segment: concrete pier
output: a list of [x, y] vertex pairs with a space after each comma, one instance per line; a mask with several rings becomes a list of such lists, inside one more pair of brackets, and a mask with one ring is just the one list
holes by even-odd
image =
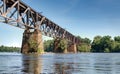
[[68, 46], [64, 49], [62, 50], [64, 50], [63, 52], [59, 46], [61, 40], [64, 40], [60, 38], [56, 38], [54, 42], [54, 52], [59, 53], [67, 53], [71, 52], [76, 53], [77, 51], [76, 44], [74, 43], [65, 42], [64, 44], [64, 41], [62, 45], [65, 46], [63, 45]]
[[[57, 53], [67, 53], [67, 47], [66, 47], [63, 49], [62, 50], [60, 46], [61, 42], [60, 44], [61, 40], [64, 40], [60, 38], [56, 38], [54, 42], [54, 52]], [[64, 45], [62, 46], [66, 45], [65, 46], [67, 45], [66, 42], [63, 42]]]
[[23, 38], [22, 43], [21, 53], [25, 53], [23, 54], [30, 53], [43, 53], [44, 52], [43, 48], [44, 49], [43, 47], [42, 34], [39, 30], [35, 30], [32, 32], [28, 31], [30, 30], [25, 30], [23, 34]]
[[76, 45], [77, 44], [73, 43], [69, 45], [68, 48], [68, 52], [71, 52], [76, 53], [77, 51]]

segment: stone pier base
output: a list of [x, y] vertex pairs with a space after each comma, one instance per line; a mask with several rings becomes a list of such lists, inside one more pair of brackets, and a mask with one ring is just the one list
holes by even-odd
[[57, 37], [54, 42], [54, 52], [59, 52], [58, 49], [58, 45], [60, 41]]
[[[60, 46], [59, 48], [60, 41], [63, 39], [59, 38], [56, 38], [54, 42], [54, 52], [57, 53], [67, 53], [67, 48], [66, 48], [63, 50], [61, 50]], [[67, 44], [66, 43], [66, 45], [67, 45]]]
[[25, 30], [23, 34], [23, 41], [22, 42], [21, 53], [27, 54], [28, 53], [43, 53], [44, 52], [43, 48], [42, 35], [40, 31], [39, 30], [35, 30], [32, 32], [28, 31], [30, 30]]
[[56, 38], [54, 42], [54, 52], [57, 53], [72, 53], [70, 52], [75, 53], [77, 52], [76, 44], [74, 43], [70, 43], [66, 42], [64, 43], [63, 41], [63, 47], [65, 43], [67, 47], [64, 49], [64, 50], [63, 52], [59, 46], [60, 42], [62, 39], [58, 38]]
[[72, 44], [70, 44], [68, 48], [68, 52], [71, 52], [76, 53], [77, 51], [76, 44], [74, 43]]

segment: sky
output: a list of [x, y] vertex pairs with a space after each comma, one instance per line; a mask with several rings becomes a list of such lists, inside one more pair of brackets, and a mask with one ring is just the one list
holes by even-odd
[[[106, 36], [104, 35], [109, 35], [113, 37], [116, 36], [120, 36], [120, 0], [23, 0], [23, 2], [24, 2], [32, 8], [38, 12], [40, 12], [45, 16], [63, 28], [64, 28], [74, 35], [78, 35], [82, 37], [83, 38], [87, 37], [88, 38], [92, 40], [97, 35]], [[22, 43], [22, 38], [24, 30], [20, 29], [16, 27], [10, 26], [6, 24], [0, 23], [0, 45], [15, 46], [16, 46], [20, 47]], [[49, 38], [43, 37], [43, 39], [47, 39]]]

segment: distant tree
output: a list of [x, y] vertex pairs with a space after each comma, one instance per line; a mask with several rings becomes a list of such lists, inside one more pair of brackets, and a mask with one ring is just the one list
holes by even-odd
[[78, 51], [81, 52], [90, 52], [91, 50], [91, 40], [88, 38], [82, 38], [79, 36], [76, 37], [80, 40], [80, 43], [77, 47]]
[[111, 52], [111, 45], [112, 41], [111, 36], [103, 36], [101, 40], [101, 42], [102, 52], [104, 52], [106, 48], [110, 50]]
[[91, 40], [88, 38], [82, 38], [79, 36], [76, 37], [81, 41], [79, 42], [89, 44], [91, 43]]
[[112, 52], [120, 52], [120, 43], [115, 41], [114, 45], [114, 49], [113, 47]]
[[3, 46], [4, 45], [0, 46], [0, 52], [19, 52], [20, 50], [20, 48], [18, 47], [13, 47]]
[[120, 43], [120, 36], [116, 36], [115, 38], [114, 36], [114, 41], [116, 41]]
[[114, 37], [114, 41], [112, 38], [111, 40], [111, 36], [106, 36], [100, 37], [102, 36], [96, 36], [93, 41], [92, 43], [91, 50], [92, 48], [92, 52], [120, 52], [120, 36]]
[[102, 48], [101, 45], [101, 41], [102, 37], [100, 36], [95, 36], [91, 46], [91, 51], [94, 52], [101, 52]]
[[83, 43], [85, 43], [89, 45], [90, 43], [91, 45], [91, 40], [88, 38], [84, 38], [83, 41]]
[[91, 46], [86, 44], [82, 44], [77, 47], [79, 52], [90, 52], [91, 47], [89, 47]]

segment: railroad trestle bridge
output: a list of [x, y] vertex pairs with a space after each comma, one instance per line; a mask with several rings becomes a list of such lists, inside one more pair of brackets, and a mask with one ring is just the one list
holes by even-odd
[[40, 48], [38, 49], [43, 50], [43, 48], [42, 35], [43, 35], [54, 38], [62, 38], [66, 39], [71, 42], [72, 42], [69, 48], [73, 49], [72, 53], [73, 52], [77, 52], [76, 48], [76, 44], [80, 43], [80, 40], [75, 36], [69, 32], [47, 18], [40, 13], [36, 11], [29, 6], [23, 2], [19, 0], [0, 0], [0, 22], [2, 22], [13, 26], [18, 27], [25, 30], [23, 34], [23, 38], [21, 50], [22, 53], [28, 53], [30, 50], [30, 40], [32, 41], [36, 41], [36, 48]]

